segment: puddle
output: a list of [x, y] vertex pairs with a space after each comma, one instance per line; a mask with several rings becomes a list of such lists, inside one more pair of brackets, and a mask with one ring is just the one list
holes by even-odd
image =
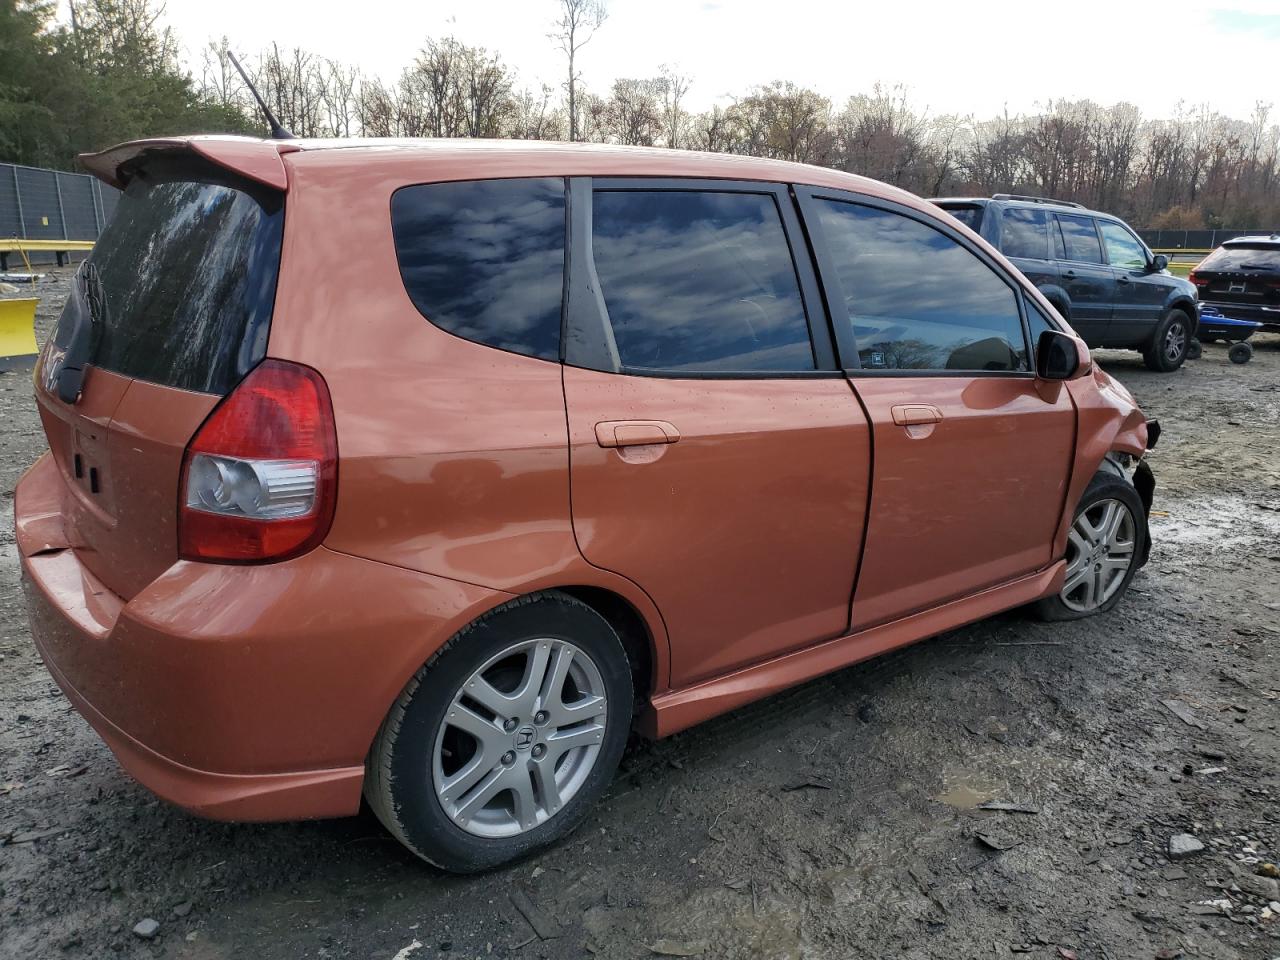
[[943, 781], [944, 790], [931, 799], [958, 809], [973, 810], [983, 803], [997, 798], [1001, 791], [1005, 789], [1005, 784], [961, 768], [949, 768], [944, 772]]

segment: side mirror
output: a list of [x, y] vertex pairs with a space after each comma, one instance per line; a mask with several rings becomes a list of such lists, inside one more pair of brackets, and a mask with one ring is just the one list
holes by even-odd
[[1037, 344], [1036, 355], [1036, 373], [1038, 378], [1048, 381], [1061, 381], [1069, 379], [1076, 373], [1080, 365], [1077, 342], [1073, 337], [1058, 331], [1046, 330], [1041, 333]]
[[1162, 254], [1157, 254], [1153, 256], [1152, 267], [1153, 272], [1159, 272], [1164, 270], [1168, 267], [1169, 261], [1167, 256]]

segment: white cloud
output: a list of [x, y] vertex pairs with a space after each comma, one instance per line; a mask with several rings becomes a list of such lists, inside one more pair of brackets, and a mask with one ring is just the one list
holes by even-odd
[[[695, 79], [688, 103], [697, 110], [770, 80], [785, 79], [814, 87], [837, 102], [878, 82], [907, 84], [916, 103], [934, 113], [993, 115], [1003, 109], [1026, 111], [1051, 98], [1089, 98], [1105, 103], [1133, 101], [1149, 116], [1169, 116], [1178, 102], [1203, 103], [1237, 117], [1246, 118], [1256, 100], [1275, 101], [1280, 90], [1275, 71], [1280, 0], [1224, 0], [1215, 6], [1182, 0], [1161, 3], [1071, 0], [1050, 3], [967, 0], [933, 0], [911, 3], [870, 3], [851, 0], [609, 0], [610, 19], [580, 55], [586, 86], [602, 93], [615, 78], [653, 75], [662, 63], [677, 64]], [[237, 49], [252, 53], [276, 41], [283, 47], [301, 46], [390, 80], [409, 62], [426, 37], [449, 35], [500, 53], [528, 85], [563, 82], [562, 57], [547, 36], [559, 4], [551, 0], [373, 0], [357, 6], [325, 0], [167, 0], [167, 16], [197, 69], [202, 45], [225, 33]]]

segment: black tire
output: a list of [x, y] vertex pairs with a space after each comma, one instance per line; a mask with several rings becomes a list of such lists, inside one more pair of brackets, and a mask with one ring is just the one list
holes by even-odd
[[1237, 364], [1243, 364], [1249, 362], [1253, 355], [1253, 348], [1251, 344], [1243, 341], [1232, 344], [1228, 350], [1228, 356], [1231, 362]]
[[[456, 873], [480, 872], [529, 855], [557, 841], [577, 827], [609, 785], [626, 745], [632, 716], [633, 688], [628, 658], [619, 637], [607, 621], [586, 604], [560, 592], [546, 592], [516, 599], [482, 616], [452, 638], [406, 685], [381, 727], [368, 756], [364, 792], [369, 805], [387, 829], [416, 855], [437, 867]], [[577, 792], [557, 811], [535, 827], [511, 837], [491, 838], [472, 835], [450, 819], [437, 795], [432, 773], [437, 737], [455, 695], [478, 668], [516, 642], [541, 638], [569, 641], [592, 660], [603, 681], [606, 693], [605, 731], [598, 755]]]
[[1148, 368], [1157, 372], [1171, 372], [1179, 368], [1187, 357], [1187, 350], [1194, 333], [1194, 327], [1187, 313], [1178, 307], [1169, 311], [1157, 326], [1151, 339], [1144, 349], [1144, 360]]
[[[1069, 606], [1059, 594], [1043, 598], [1035, 604], [1035, 611], [1040, 618], [1047, 621], [1074, 620], [1110, 611], [1118, 604], [1127, 591], [1137, 570], [1147, 555], [1148, 532], [1146, 515], [1142, 500], [1128, 477], [1108, 462], [1094, 477], [1086, 489], [1073, 515], [1073, 524], [1084, 514], [1105, 500], [1116, 500], [1127, 506], [1133, 519], [1134, 537], [1132, 560], [1118, 588], [1105, 602], [1093, 609], [1082, 611]], [[1072, 554], [1068, 547], [1068, 560]]]
[[1197, 360], [1201, 358], [1203, 350], [1201, 340], [1194, 338], [1189, 342], [1185, 360]]

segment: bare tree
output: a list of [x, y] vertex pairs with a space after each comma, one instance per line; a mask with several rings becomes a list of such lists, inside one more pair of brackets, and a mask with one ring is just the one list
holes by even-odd
[[692, 78], [682, 74], [675, 66], [663, 65], [660, 69], [660, 74], [656, 82], [661, 93], [666, 146], [670, 148], [679, 148], [684, 140], [687, 115], [681, 105], [692, 84]]
[[554, 30], [548, 37], [555, 41], [567, 57], [568, 75], [566, 87], [568, 96], [569, 136], [570, 141], [578, 140], [577, 89], [580, 78], [576, 64], [578, 51], [585, 46], [607, 18], [607, 11], [603, 0], [561, 0], [561, 16], [554, 24]]
[[610, 96], [605, 105], [604, 123], [608, 138], [612, 141], [626, 145], [653, 146], [663, 129], [663, 108], [660, 99], [660, 82], [651, 80], [619, 79], [614, 84]]

